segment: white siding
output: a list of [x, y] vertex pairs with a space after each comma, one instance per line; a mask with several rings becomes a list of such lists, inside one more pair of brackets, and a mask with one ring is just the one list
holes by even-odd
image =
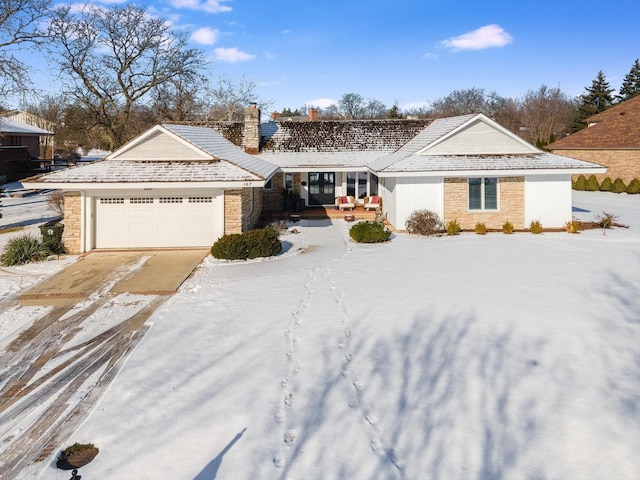
[[379, 193], [382, 199], [382, 210], [388, 221], [394, 226], [396, 226], [396, 214], [397, 216], [396, 207], [396, 199], [395, 195], [396, 191], [396, 184], [397, 178], [393, 177], [384, 177], [379, 179]]
[[[391, 205], [387, 206], [387, 200], [383, 197], [383, 211], [393, 212], [393, 214], [389, 213], [387, 218], [396, 229], [405, 229], [405, 222], [414, 211], [425, 209], [430, 210], [436, 213], [442, 218], [444, 210], [443, 199], [444, 190], [442, 177], [419, 177], [415, 178], [407, 177], [401, 177], [396, 179], [394, 191], [386, 196], [391, 198]], [[388, 185], [390, 178], [386, 178]]]
[[423, 154], [488, 154], [530, 153], [536, 151], [534, 147], [527, 144], [523, 144], [520, 140], [480, 120], [457, 132], [453, 135], [425, 150]]
[[544, 228], [562, 228], [567, 221], [571, 220], [572, 216], [572, 208], [571, 175], [547, 175], [535, 176], [525, 176], [525, 225], [527, 228], [532, 220], [539, 220]]

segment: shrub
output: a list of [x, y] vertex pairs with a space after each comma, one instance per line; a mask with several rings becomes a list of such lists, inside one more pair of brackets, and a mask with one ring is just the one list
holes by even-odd
[[26, 233], [25, 235], [9, 240], [0, 256], [0, 263], [6, 266], [18, 265], [45, 259], [48, 253], [46, 249], [37, 237]]
[[282, 246], [278, 238], [278, 232], [273, 228], [268, 227], [260, 229], [251, 230], [244, 233], [247, 256], [249, 259], [274, 256], [279, 254], [282, 248]]
[[613, 183], [610, 177], [606, 177], [602, 182], [600, 185], [599, 190], [602, 191], [611, 191], [612, 183]]
[[482, 222], [477, 222], [474, 229], [476, 234], [482, 235], [486, 234], [487, 230], [486, 224]]
[[60, 217], [64, 218], [64, 193], [60, 190], [54, 190], [47, 196], [46, 203], [49, 208], [57, 213]]
[[357, 242], [362, 243], [376, 243], [388, 241], [392, 233], [383, 224], [373, 221], [363, 221], [352, 226], [349, 231], [350, 237]]
[[599, 227], [604, 229], [608, 229], [612, 228], [617, 221], [619, 216], [612, 213], [603, 211], [602, 214], [597, 214], [595, 217], [595, 221], [599, 226]]
[[578, 190], [580, 191], [585, 190], [587, 182], [586, 177], [585, 179], [584, 175], [580, 175], [577, 180], [573, 183], [573, 189]]
[[585, 190], [588, 191], [598, 191], [599, 189], [599, 184], [595, 175], [591, 175], [588, 179], [586, 183]]
[[242, 234], [225, 234], [215, 242], [211, 249], [211, 253], [213, 257], [220, 259], [234, 260], [239, 259], [245, 259], [248, 257], [245, 238]]
[[214, 243], [211, 249], [211, 255], [218, 259], [235, 260], [243, 260], [264, 257], [274, 256], [280, 253], [282, 247], [278, 237], [278, 232], [272, 227], [252, 230], [239, 234], [228, 234], [224, 235]]
[[509, 221], [508, 221], [503, 224], [502, 229], [505, 234], [511, 234], [514, 232], [514, 228], [513, 224]]
[[64, 449], [60, 454], [57, 460], [56, 465], [58, 468], [67, 470], [74, 468], [79, 468], [91, 462], [99, 453], [99, 449], [93, 444], [84, 444], [74, 443], [74, 444]]
[[461, 229], [460, 225], [457, 221], [457, 219], [456, 219], [449, 221], [446, 226], [446, 228], [447, 234], [451, 236], [460, 234]]
[[640, 193], [640, 181], [638, 178], [634, 178], [629, 184], [627, 187], [627, 193], [630, 194], [636, 194]]
[[611, 192], [616, 193], [622, 193], [626, 192], [626, 186], [621, 178], [616, 178], [612, 185]]
[[529, 227], [530, 232], [536, 234], [540, 234], [543, 232], [543, 228], [541, 222], [538, 220], [532, 220], [530, 224], [530, 229]]
[[442, 231], [442, 222], [437, 213], [429, 210], [416, 210], [410, 215], [409, 219], [405, 222], [405, 226], [409, 233], [430, 236], [435, 235]]
[[569, 233], [578, 233], [580, 228], [580, 223], [575, 219], [570, 220], [572, 221], [567, 221], [565, 224], [565, 230]]

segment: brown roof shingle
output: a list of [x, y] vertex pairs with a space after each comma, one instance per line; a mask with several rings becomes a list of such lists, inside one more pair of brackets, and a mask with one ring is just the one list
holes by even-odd
[[595, 124], [550, 144], [547, 148], [551, 150], [576, 149], [640, 149], [640, 95], [605, 110], [587, 119], [586, 122]]

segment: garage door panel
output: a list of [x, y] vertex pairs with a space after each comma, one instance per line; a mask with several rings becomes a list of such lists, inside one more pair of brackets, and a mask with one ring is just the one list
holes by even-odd
[[96, 209], [95, 230], [96, 248], [182, 247], [209, 246], [222, 234], [223, 195], [216, 195], [196, 197], [182, 196], [159, 196], [153, 197], [96, 198]]

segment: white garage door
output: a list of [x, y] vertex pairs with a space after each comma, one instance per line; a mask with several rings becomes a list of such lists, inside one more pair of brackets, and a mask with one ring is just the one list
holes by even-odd
[[217, 195], [187, 196], [142, 196], [100, 197], [96, 198], [95, 233], [95, 248], [173, 247], [211, 246], [223, 233], [223, 194]]

